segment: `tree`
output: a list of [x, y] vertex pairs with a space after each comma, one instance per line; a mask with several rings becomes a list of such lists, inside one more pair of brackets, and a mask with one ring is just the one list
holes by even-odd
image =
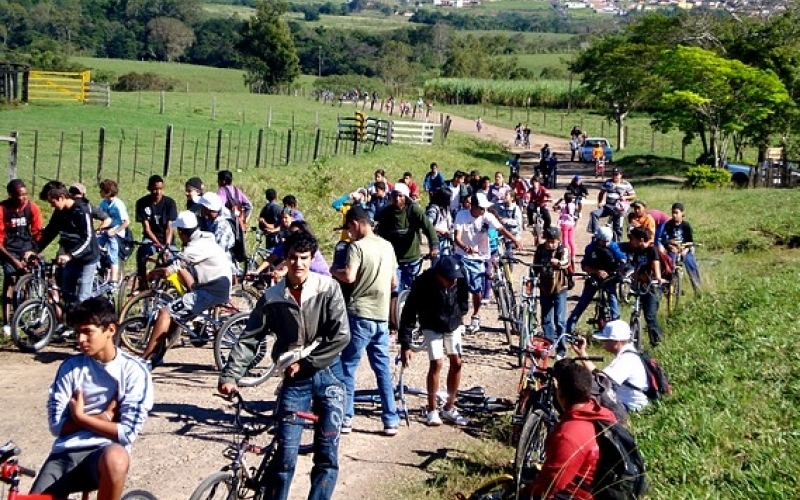
[[155, 56], [163, 59], [168, 62], [172, 61], [183, 55], [187, 48], [191, 46], [195, 39], [194, 31], [178, 19], [165, 17], [158, 17], [147, 23], [148, 41]]
[[237, 45], [243, 57], [243, 64], [246, 70], [245, 81], [256, 92], [274, 92], [280, 84], [291, 84], [300, 74], [299, 58], [288, 26], [281, 16], [288, 11], [288, 3], [282, 0], [263, 0], [258, 3], [255, 15], [246, 22], [243, 28], [240, 41]]
[[662, 52], [655, 72], [664, 79], [665, 85], [654, 124], [664, 132], [676, 127], [687, 135], [698, 134], [703, 142], [705, 156], [716, 165], [718, 161], [726, 156], [730, 139], [736, 134], [760, 128], [783, 106], [789, 103], [790, 99], [785, 87], [773, 71], [756, 69], [737, 60], [726, 59], [710, 51], [697, 47], [680, 47]]

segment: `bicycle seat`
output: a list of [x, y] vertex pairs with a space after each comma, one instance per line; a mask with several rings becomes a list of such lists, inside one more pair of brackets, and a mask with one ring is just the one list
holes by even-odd
[[0, 464], [5, 462], [12, 457], [20, 454], [22, 452], [16, 445], [13, 441], [9, 441], [0, 447]]

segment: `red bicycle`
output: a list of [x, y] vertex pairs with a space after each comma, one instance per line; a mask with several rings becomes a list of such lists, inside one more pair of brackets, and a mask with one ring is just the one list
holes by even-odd
[[[0, 482], [10, 485], [8, 492], [7, 500], [64, 500], [55, 497], [49, 494], [20, 494], [20, 480], [22, 476], [34, 478], [36, 475], [36, 470], [20, 465], [17, 457], [21, 454], [21, 450], [13, 441], [9, 441], [4, 445], [0, 447]], [[158, 500], [151, 493], [141, 490], [133, 490], [123, 495], [122, 500]], [[89, 500], [91, 491], [84, 491], [81, 496], [81, 500]]]

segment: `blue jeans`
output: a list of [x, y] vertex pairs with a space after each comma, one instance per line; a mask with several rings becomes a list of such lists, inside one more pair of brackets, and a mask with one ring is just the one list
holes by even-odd
[[[575, 324], [579, 321], [581, 316], [592, 300], [598, 289], [594, 284], [592, 280], [586, 280], [583, 291], [579, 300], [568, 319], [566, 327], [568, 332], [574, 332]], [[610, 314], [612, 319], [619, 319], [620, 315], [619, 301], [617, 295], [617, 283], [615, 281], [605, 286], [608, 293]]]
[[297, 411], [313, 411], [319, 418], [314, 429], [314, 450], [313, 467], [311, 471], [311, 488], [308, 496], [308, 500], [329, 500], [332, 496], [338, 476], [338, 448], [345, 401], [345, 388], [342, 380], [341, 363], [337, 360], [329, 367], [318, 371], [311, 377], [296, 379], [285, 379], [280, 392], [276, 414], [281, 417], [276, 431], [276, 437], [278, 444], [265, 481], [266, 498], [273, 500], [287, 500], [296, 465], [300, 440], [304, 422], [293, 415]]
[[[542, 323], [542, 327], [545, 337], [554, 342], [561, 335], [565, 332], [566, 324], [567, 296], [567, 289], [561, 292], [553, 295], [541, 295], [540, 300]], [[563, 352], [564, 346], [557, 346], [558, 352]]]
[[384, 426], [395, 426], [399, 424], [399, 418], [396, 408], [390, 365], [388, 322], [349, 316], [349, 323], [351, 334], [351, 341], [342, 353], [343, 380], [347, 391], [347, 400], [345, 414], [346, 418], [352, 418], [354, 414], [354, 401], [355, 377], [360, 360], [365, 350], [371, 367], [376, 377], [378, 389], [381, 400], [381, 419]]
[[397, 274], [397, 281], [398, 285], [394, 292], [398, 293], [404, 289], [410, 289], [411, 285], [416, 277], [420, 274], [422, 266], [422, 259], [418, 259], [414, 261], [405, 263], [399, 263], [396, 274]]
[[[684, 257], [684, 266], [687, 275], [694, 290], [698, 292], [701, 283], [699, 269], [697, 262], [694, 256], [694, 252], [690, 250]], [[670, 258], [675, 261], [676, 254], [673, 252], [669, 252]]]
[[109, 261], [111, 265], [119, 265], [119, 238], [116, 236], [109, 236], [104, 230], [97, 239], [99, 246], [107, 248], [106, 249]]
[[663, 333], [659, 324], [657, 316], [661, 295], [662, 296], [662, 287], [654, 287], [646, 294], [641, 297], [641, 305], [649, 335], [651, 346], [654, 347], [659, 343], [663, 337]]
[[93, 282], [97, 264], [97, 259], [89, 263], [77, 262], [71, 260], [64, 265], [62, 276], [61, 285], [64, 301], [69, 306], [73, 306], [90, 298], [92, 294]]
[[594, 234], [601, 227], [599, 218], [611, 217], [613, 225], [613, 229], [615, 237], [614, 241], [621, 242], [622, 240], [622, 226], [624, 215], [619, 214], [617, 211], [607, 205], [605, 205], [590, 212], [590, 221], [587, 229], [589, 233]]

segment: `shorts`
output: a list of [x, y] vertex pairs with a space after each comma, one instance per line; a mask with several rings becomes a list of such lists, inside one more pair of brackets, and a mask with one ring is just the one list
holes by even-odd
[[454, 331], [442, 333], [431, 330], [422, 330], [427, 348], [429, 360], [432, 361], [443, 359], [445, 354], [461, 356], [462, 352], [462, 333], [465, 327], [461, 326]]
[[179, 297], [172, 302], [169, 307], [171, 312], [174, 316], [183, 320], [189, 320], [218, 305], [225, 304], [229, 299], [216, 296], [205, 290], [200, 289], [185, 293], [183, 296]]
[[32, 493], [47, 493], [59, 498], [65, 498], [72, 493], [97, 490], [99, 483], [99, 474], [98, 469], [99, 461], [107, 445], [103, 446], [77, 450], [69, 450], [51, 454], [46, 460], [38, 474], [31, 490]]
[[483, 293], [484, 286], [486, 278], [486, 261], [474, 259], [462, 258], [463, 267], [469, 290], [472, 293]]

